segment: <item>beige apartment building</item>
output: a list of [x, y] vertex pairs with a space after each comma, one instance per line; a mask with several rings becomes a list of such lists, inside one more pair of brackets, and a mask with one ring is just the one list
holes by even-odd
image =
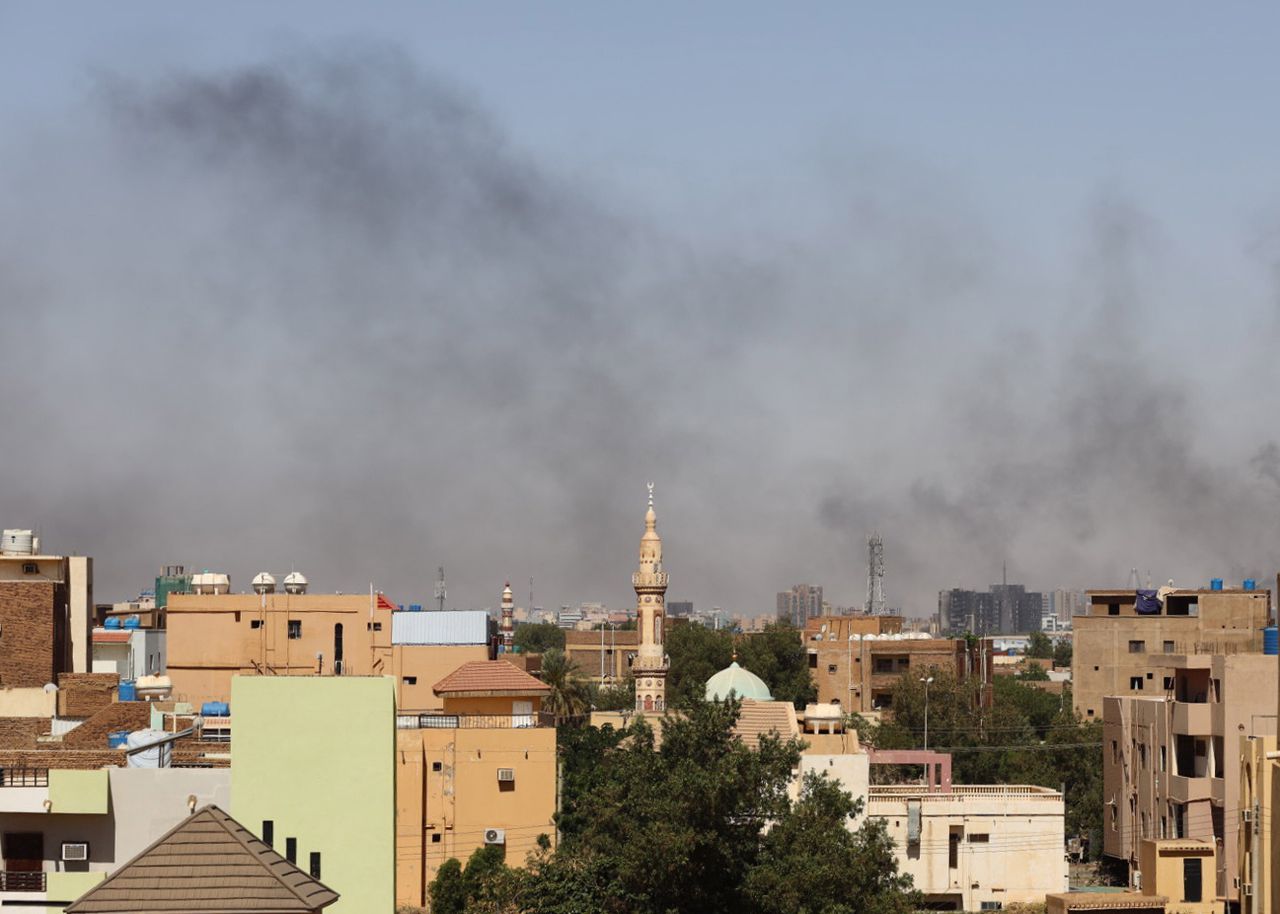
[[1084, 719], [1100, 719], [1103, 697], [1113, 695], [1141, 697], [1160, 687], [1154, 671], [1168, 655], [1259, 653], [1262, 648], [1262, 630], [1268, 623], [1271, 596], [1269, 590], [1168, 590], [1151, 613], [1140, 613], [1137, 593], [1132, 590], [1090, 590], [1088, 614], [1073, 618], [1073, 705]]
[[985, 685], [991, 683], [992, 669], [991, 641], [976, 641], [972, 647], [962, 638], [933, 638], [923, 633], [901, 633], [902, 618], [898, 617], [866, 617], [851, 616], [814, 619], [806, 628], [804, 636], [811, 676], [817, 688], [819, 703], [837, 703], [850, 711], [861, 712], [890, 710], [893, 689], [904, 674], [923, 674], [931, 669], [950, 670], [961, 680], [978, 679]]
[[[1240, 736], [1274, 734], [1276, 729], [1277, 657], [1270, 655], [1241, 653], [1224, 655], [1158, 656], [1143, 677], [1145, 697], [1115, 696], [1104, 698], [1104, 854], [1128, 862], [1133, 886], [1154, 892], [1142, 862], [1143, 841], [1185, 840], [1206, 841], [1216, 848], [1214, 872], [1204, 874], [1206, 896], [1227, 902], [1239, 900], [1239, 814], [1242, 800]], [[1156, 891], [1174, 898], [1178, 893]]]
[[1280, 767], [1277, 763], [1277, 736], [1240, 737], [1240, 768], [1241, 802], [1238, 811], [1237, 872], [1240, 888], [1239, 914], [1268, 914], [1280, 910], [1280, 882], [1277, 878], [1276, 849], [1280, 847], [1280, 823], [1275, 822], [1272, 806], [1276, 788], [1280, 782]]
[[396, 904], [420, 907], [426, 903], [426, 891], [441, 863], [454, 856], [464, 863], [476, 849], [492, 844], [503, 848], [508, 865], [521, 867], [543, 834], [554, 843], [557, 763], [555, 727], [541, 711], [541, 701], [550, 691], [545, 684], [505, 660], [468, 662], [434, 685], [443, 705], [439, 712], [397, 715], [396, 764]]
[[[565, 631], [565, 649], [566, 656], [578, 667], [582, 674], [596, 684], [605, 684], [621, 681], [631, 675], [631, 666], [639, 647], [639, 633], [636, 629], [624, 630], [606, 628], [596, 631]], [[668, 616], [663, 622], [669, 632], [671, 620]]]
[[1139, 856], [1143, 881], [1142, 891], [1167, 898], [1166, 911], [1170, 914], [1214, 914], [1221, 909], [1221, 904], [1212, 891], [1212, 874], [1217, 868], [1214, 842], [1205, 840], [1169, 839], [1146, 839], [1141, 842]]
[[866, 814], [884, 819], [898, 850], [899, 871], [912, 876], [915, 888], [925, 895], [925, 907], [934, 910], [978, 911], [1006, 907], [1015, 903], [1042, 904], [1048, 894], [1066, 891], [1069, 882], [1064, 839], [1064, 801], [1061, 792], [1035, 786], [955, 786], [949, 791], [929, 792], [918, 786], [870, 786]]
[[[0, 690], [37, 690], [55, 681], [59, 673], [85, 673], [91, 670], [91, 637], [93, 616], [92, 559], [85, 556], [62, 556], [42, 554], [39, 539], [26, 530], [5, 530], [0, 541], [0, 658]], [[27, 703], [22, 695], [0, 695], [0, 713], [10, 713], [8, 698], [19, 704]]]

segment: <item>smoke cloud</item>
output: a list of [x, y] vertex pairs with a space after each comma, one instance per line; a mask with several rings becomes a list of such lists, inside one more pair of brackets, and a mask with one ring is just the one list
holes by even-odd
[[[104, 75], [75, 116], [26, 125], [0, 141], [0, 306], [6, 326], [0, 409], [6, 483], [0, 489], [0, 524], [39, 527], [48, 548], [94, 555], [99, 600], [131, 596], [166, 562], [228, 570], [239, 588], [258, 570], [304, 570], [319, 590], [382, 589], [401, 602], [428, 602], [437, 565], [446, 566], [453, 607], [493, 606], [508, 577], [523, 600], [531, 576], [538, 605], [594, 600], [627, 606], [648, 481], [654, 479], [673, 597], [751, 614], [771, 611], [774, 592], [803, 580], [822, 584], [837, 605], [863, 601], [866, 536], [875, 528], [886, 538], [890, 599], [914, 615], [933, 611], [939, 588], [990, 584], [1007, 560], [1011, 577], [1039, 588], [1122, 585], [1132, 565], [1192, 585], [1212, 574], [1267, 577], [1277, 564], [1280, 447], [1247, 416], [1225, 437], [1200, 398], [1232, 381], [1211, 381], [1205, 355], [1146, 332], [1153, 297], [1177, 290], [1178, 266], [1153, 223], [1119, 191], [1101, 191], [1063, 278], [1036, 275], [958, 194], [886, 159], [861, 160], [853, 176], [815, 169], [811, 231], [775, 235], [761, 211], [758, 231], [690, 240], [529, 154], [467, 94], [387, 48], [303, 51], [232, 72], [189, 72], [147, 81]], [[1263, 358], [1251, 345], [1236, 364]]]

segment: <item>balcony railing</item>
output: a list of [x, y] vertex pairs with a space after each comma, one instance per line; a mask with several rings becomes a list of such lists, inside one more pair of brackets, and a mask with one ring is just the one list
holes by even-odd
[[46, 892], [46, 873], [39, 871], [25, 871], [3, 870], [0, 873], [0, 892]]
[[0, 768], [0, 788], [9, 787], [47, 787], [49, 783], [49, 772], [47, 768], [36, 768], [14, 767], [12, 768]]
[[440, 712], [428, 712], [416, 714], [397, 714], [397, 729], [468, 729], [473, 728], [500, 729], [548, 727], [554, 726], [554, 716], [546, 712], [536, 712], [524, 714], [487, 715], [475, 714], [451, 714]]

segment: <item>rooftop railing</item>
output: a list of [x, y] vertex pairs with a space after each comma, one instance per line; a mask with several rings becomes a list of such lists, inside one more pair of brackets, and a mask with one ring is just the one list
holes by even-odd
[[49, 770], [45, 768], [11, 767], [7, 768], [0, 768], [0, 788], [11, 787], [47, 787], [49, 783]]
[[0, 892], [46, 892], [46, 874], [42, 871], [32, 871], [0, 870]]
[[426, 712], [415, 714], [397, 714], [397, 729], [517, 729], [555, 726], [554, 716], [546, 712], [539, 712], [523, 714], [455, 714], [440, 712]]

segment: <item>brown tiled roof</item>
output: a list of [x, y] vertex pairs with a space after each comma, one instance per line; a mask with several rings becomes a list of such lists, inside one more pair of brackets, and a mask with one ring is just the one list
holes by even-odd
[[217, 806], [209, 805], [190, 816], [65, 909], [68, 914], [176, 914], [195, 911], [201, 914], [249, 914], [253, 912], [314, 912], [334, 902], [340, 896], [273, 851]]
[[783, 740], [799, 735], [799, 729], [793, 707], [790, 702], [743, 700], [739, 718], [734, 728], [734, 733], [750, 748], [757, 748], [762, 735], [771, 733]]
[[1101, 910], [1143, 908], [1164, 908], [1169, 900], [1165, 896], [1147, 895], [1131, 892], [1101, 892], [1073, 891], [1065, 893], [1054, 893], [1046, 895], [1046, 900], [1050, 899], [1061, 900], [1066, 910]]
[[550, 693], [550, 689], [546, 684], [505, 660], [491, 661], [472, 661], [462, 665], [434, 685], [433, 690], [435, 694], [466, 695], [492, 694], [543, 695]]

